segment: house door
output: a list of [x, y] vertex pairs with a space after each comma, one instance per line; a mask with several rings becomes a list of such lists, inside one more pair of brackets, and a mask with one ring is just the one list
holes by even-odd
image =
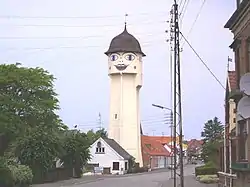
[[109, 167], [107, 168], [103, 168], [103, 174], [110, 174], [111, 172], [111, 168]]

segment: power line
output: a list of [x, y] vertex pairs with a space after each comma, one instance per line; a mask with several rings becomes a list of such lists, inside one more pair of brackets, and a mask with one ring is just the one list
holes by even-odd
[[[115, 18], [120, 18], [125, 16], [123, 15], [113, 15], [91, 16], [28, 16], [10, 15], [0, 15], [0, 19], [98, 19]], [[166, 14], [166, 12], [164, 11], [160, 12], [151, 13], [147, 12], [135, 14], [129, 14], [130, 18], [132, 15], [132, 17], [141, 16], [145, 16], [155, 14]]]
[[[102, 44], [104, 45], [96, 45], [90, 46], [92, 45], [87, 46], [89, 45], [83, 46], [62, 46], [46, 47], [26, 47], [20, 48], [14, 47], [4, 48], [0, 48], [0, 50], [10, 51], [12, 50], [16, 51], [14, 50], [25, 50], [23, 51], [30, 50], [44, 50], [61, 49], [77, 49], [92, 48], [105, 47], [103, 46], [107, 44]], [[150, 41], [142, 43], [142, 46], [145, 47], [152, 46], [155, 41], [161, 41], [163, 40], [154, 40], [154, 41]], [[157, 45], [161, 45], [166, 43], [157, 43]]]
[[[90, 35], [88, 36], [42, 36], [40, 37], [36, 36], [32, 37], [20, 36], [0, 36], [0, 39], [3, 40], [21, 40], [26, 39], [24, 40], [30, 39], [30, 40], [34, 39], [34, 40], [38, 39], [36, 40], [45, 39], [43, 40], [50, 39], [85, 39], [96, 38], [105, 37], [105, 35]], [[152, 36], [156, 35], [158, 36], [163, 33], [155, 33], [147, 34], [143, 33], [139, 33], [136, 35], [145, 36]]]
[[[203, 0], [203, 2], [200, 8], [199, 9], [199, 10], [191, 27], [187, 35], [187, 39], [189, 37], [198, 19], [205, 4], [206, 0]], [[184, 41], [181, 47], [182, 49], [183, 47], [185, 44], [185, 43]], [[182, 39], [183, 38], [179, 39], [182, 40]]]
[[[41, 24], [27, 24], [21, 25], [21, 24], [19, 25], [15, 24], [11, 25], [5, 24], [0, 25], [3, 27], [5, 26], [12, 27], [65, 27], [74, 28], [72, 27], [77, 28], [84, 28], [101, 27], [115, 27], [123, 25], [122, 24], [118, 24], [102, 25], [67, 25], [61, 24], [63, 25], [47, 24], [49, 25], [43, 24], [45, 25]], [[126, 24], [131, 26], [134, 25], [139, 25], [156, 24], [165, 23], [165, 21], [161, 21], [157, 22], [153, 21], [149, 21], [147, 22], [141, 22], [130, 24], [132, 23], [128, 24]]]
[[182, 33], [182, 32], [179, 33], [183, 36], [182, 37], [192, 50], [199, 59], [207, 69], [210, 73], [221, 86], [222, 88], [226, 90], [226, 89], [222, 83], [221, 82], [212, 71], [200, 56], [192, 46], [190, 43], [185, 37]]
[[180, 20], [182, 26], [182, 22], [183, 20], [188, 7], [190, 0], [185, 0], [186, 4], [185, 8], [183, 5], [183, 9], [181, 11]]

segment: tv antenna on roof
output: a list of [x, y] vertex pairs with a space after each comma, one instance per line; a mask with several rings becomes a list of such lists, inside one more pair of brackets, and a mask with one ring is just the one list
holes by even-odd
[[244, 96], [238, 103], [237, 110], [239, 117], [243, 119], [241, 120], [246, 119], [250, 118], [250, 97], [246, 96]]
[[240, 91], [243, 91], [245, 95], [250, 96], [250, 73], [248, 73], [244, 74], [240, 79], [240, 81], [239, 88], [240, 86]]

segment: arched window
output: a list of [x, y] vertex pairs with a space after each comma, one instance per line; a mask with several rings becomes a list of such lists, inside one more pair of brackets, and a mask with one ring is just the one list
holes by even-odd
[[104, 145], [102, 145], [101, 141], [98, 141], [96, 147], [96, 154], [104, 154], [105, 153], [105, 149]]

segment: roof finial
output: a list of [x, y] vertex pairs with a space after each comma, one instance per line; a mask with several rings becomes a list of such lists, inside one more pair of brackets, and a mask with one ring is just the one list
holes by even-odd
[[125, 29], [123, 30], [126, 30], [127, 22], [127, 18], [128, 14], [126, 12], [125, 17]]

